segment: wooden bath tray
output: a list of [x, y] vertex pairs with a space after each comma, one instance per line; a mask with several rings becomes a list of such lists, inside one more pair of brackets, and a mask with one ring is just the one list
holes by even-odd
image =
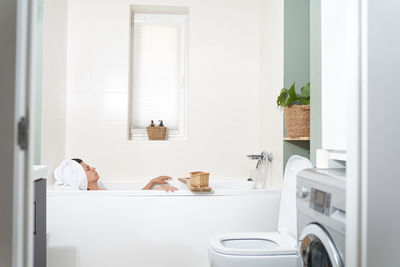
[[190, 178], [178, 178], [178, 180], [186, 184], [189, 190], [193, 192], [205, 192], [210, 191], [213, 189], [210, 187], [195, 187], [190, 185]]

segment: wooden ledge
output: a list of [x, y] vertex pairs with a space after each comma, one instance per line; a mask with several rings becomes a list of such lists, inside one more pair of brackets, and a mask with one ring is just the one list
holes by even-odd
[[309, 141], [310, 139], [310, 137], [295, 137], [297, 138], [284, 137], [283, 140], [286, 141]]

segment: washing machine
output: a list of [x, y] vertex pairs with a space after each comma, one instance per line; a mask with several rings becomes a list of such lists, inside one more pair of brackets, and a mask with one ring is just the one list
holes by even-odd
[[345, 185], [345, 169], [308, 169], [298, 173], [297, 178], [297, 189], [296, 198], [297, 218], [298, 242], [299, 254], [298, 267], [345, 267], [345, 230], [346, 226]]

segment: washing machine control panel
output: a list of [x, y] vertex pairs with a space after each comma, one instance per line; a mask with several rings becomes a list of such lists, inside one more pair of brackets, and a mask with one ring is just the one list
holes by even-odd
[[311, 186], [312, 185], [303, 185], [305, 184], [298, 186], [297, 191], [297, 198], [308, 203], [309, 208], [310, 208], [323, 214], [328, 215], [329, 215], [330, 210], [331, 206], [331, 193], [327, 192]]
[[308, 197], [310, 193], [310, 188], [305, 186], [300, 186], [298, 189], [297, 195], [299, 199], [300, 198], [304, 199]]
[[[305, 170], [297, 175], [297, 199], [296, 203], [298, 214], [303, 214], [320, 222], [328, 224], [339, 231], [344, 233], [346, 211], [345, 202], [345, 179], [337, 175], [333, 175], [332, 171], [318, 170]], [[335, 174], [338, 172], [333, 172]]]
[[315, 188], [311, 188], [311, 194], [309, 202], [310, 209], [311, 208], [317, 211], [326, 215], [330, 215], [331, 201], [331, 194], [321, 190]]

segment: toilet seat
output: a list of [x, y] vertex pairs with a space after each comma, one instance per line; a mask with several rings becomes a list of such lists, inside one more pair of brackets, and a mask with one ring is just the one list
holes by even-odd
[[297, 253], [297, 227], [296, 204], [296, 176], [299, 170], [313, 167], [308, 159], [298, 156], [292, 156], [287, 162], [283, 181], [278, 220], [277, 232], [244, 233], [221, 234], [211, 237], [209, 241], [208, 253], [210, 266], [215, 267], [241, 267], [245, 266], [260, 267], [270, 266], [289, 267], [297, 266], [299, 256]]
[[285, 233], [273, 232], [263, 232], [259, 233], [255, 232], [256, 233], [242, 233], [220, 234], [212, 237], [209, 241], [209, 245], [212, 250], [219, 253], [231, 255], [258, 256], [277, 255], [297, 255], [296, 239]]

